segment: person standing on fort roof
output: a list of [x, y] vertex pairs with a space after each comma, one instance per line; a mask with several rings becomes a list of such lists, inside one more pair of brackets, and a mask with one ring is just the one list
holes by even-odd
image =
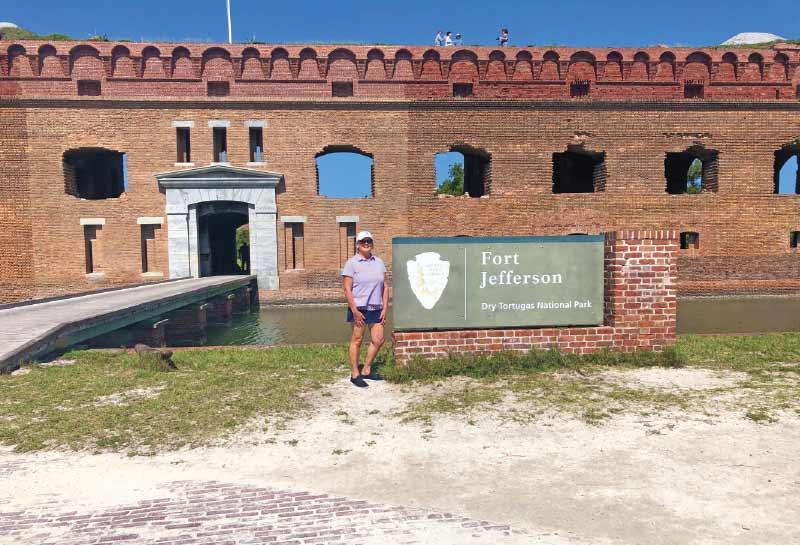
[[442, 31], [438, 30], [435, 37], [435, 45], [438, 46], [442, 46], [444, 41], [444, 37]]
[[[373, 361], [384, 342], [384, 328], [388, 306], [388, 283], [386, 277], [386, 268], [382, 260], [373, 254], [373, 237], [369, 231], [361, 231], [356, 236], [357, 253], [345, 263], [342, 272], [344, 293], [348, 304], [347, 321], [352, 324], [352, 330], [349, 348], [349, 359], [351, 367], [351, 383], [358, 387], [368, 387], [364, 379], [381, 380], [380, 376], [372, 368]], [[359, 370], [358, 363], [364, 332], [369, 327], [371, 340], [365, 358], [363, 368]]]
[[509, 39], [509, 32], [507, 28], [502, 28], [500, 32], [500, 36], [495, 39], [499, 42], [500, 47], [506, 47], [508, 43]]
[[454, 43], [455, 46], [462, 46], [463, 42], [462, 40], [462, 36], [460, 33], [456, 33]]
[[448, 47], [453, 46], [452, 36], [452, 32], [448, 31], [447, 31], [445, 36], [444, 43], [445, 47]]

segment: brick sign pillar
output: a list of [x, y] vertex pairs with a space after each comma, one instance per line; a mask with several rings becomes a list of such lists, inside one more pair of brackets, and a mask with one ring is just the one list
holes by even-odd
[[678, 232], [661, 230], [647, 231], [626, 230], [606, 234], [605, 255], [605, 324], [614, 328], [615, 343], [613, 348], [627, 351], [640, 348], [661, 351], [666, 345], [674, 344], [676, 336], [677, 293], [676, 288], [678, 241]]
[[676, 342], [676, 287], [678, 236], [677, 231], [661, 230], [625, 230], [605, 234], [605, 267], [604, 325], [591, 327], [561, 327], [417, 331], [396, 331], [393, 335], [393, 345], [396, 361], [402, 363], [417, 355], [426, 358], [444, 357], [449, 353], [476, 352], [488, 354], [508, 350], [525, 352], [533, 348], [556, 348], [562, 352], [589, 353], [604, 348], [626, 352], [638, 349], [660, 351]]

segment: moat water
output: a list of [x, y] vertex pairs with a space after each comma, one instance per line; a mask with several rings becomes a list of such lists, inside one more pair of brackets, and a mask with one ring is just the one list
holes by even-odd
[[[210, 326], [206, 345], [300, 344], [307, 343], [342, 343], [348, 338], [350, 327], [345, 321], [346, 307], [337, 305], [325, 306], [305, 306], [287, 307], [265, 306], [250, 314], [236, 316], [230, 325]], [[749, 297], [745, 298], [696, 298], [679, 300], [677, 328], [679, 334], [695, 333], [700, 334], [725, 334], [800, 331], [800, 297]], [[391, 333], [391, 311], [387, 329], [387, 333]]]

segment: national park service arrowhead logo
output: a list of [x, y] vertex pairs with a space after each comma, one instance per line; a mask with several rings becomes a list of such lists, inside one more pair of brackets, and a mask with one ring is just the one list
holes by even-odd
[[432, 309], [440, 298], [448, 282], [450, 263], [441, 259], [439, 254], [434, 252], [425, 252], [415, 256], [415, 260], [407, 260], [407, 268], [409, 283], [414, 294], [423, 307], [428, 310]]

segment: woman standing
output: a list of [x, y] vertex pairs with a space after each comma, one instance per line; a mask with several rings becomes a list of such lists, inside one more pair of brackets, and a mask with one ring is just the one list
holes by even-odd
[[[344, 290], [348, 305], [347, 320], [353, 325], [349, 348], [349, 357], [351, 368], [351, 383], [358, 387], [368, 387], [364, 379], [378, 380], [379, 376], [371, 367], [374, 359], [384, 342], [384, 328], [388, 303], [388, 284], [386, 278], [386, 269], [382, 260], [373, 254], [373, 237], [369, 231], [361, 231], [356, 236], [357, 253], [344, 264], [342, 272]], [[363, 336], [369, 326], [371, 339], [362, 370], [359, 372], [358, 363]]]

